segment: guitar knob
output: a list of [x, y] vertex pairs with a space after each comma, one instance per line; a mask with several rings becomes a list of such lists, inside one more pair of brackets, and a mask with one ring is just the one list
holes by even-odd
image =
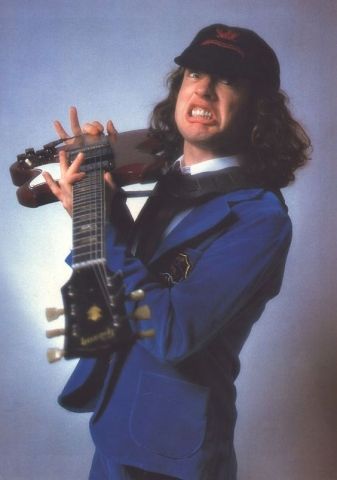
[[146, 320], [150, 318], [151, 318], [151, 311], [148, 305], [144, 305], [137, 307], [133, 313], [134, 318], [137, 320]]
[[54, 363], [60, 360], [64, 357], [64, 350], [63, 350], [59, 348], [49, 348], [47, 351], [47, 358], [49, 363]]
[[45, 312], [47, 320], [48, 321], [53, 321], [57, 319], [59, 317], [64, 314], [64, 309], [60, 309], [51, 307], [52, 308], [46, 308]]
[[142, 289], [138, 289], [133, 291], [127, 297], [133, 301], [139, 301], [145, 298], [145, 293]]
[[51, 338], [63, 335], [65, 334], [65, 329], [61, 328], [59, 329], [55, 329], [46, 331], [46, 336], [47, 338]]

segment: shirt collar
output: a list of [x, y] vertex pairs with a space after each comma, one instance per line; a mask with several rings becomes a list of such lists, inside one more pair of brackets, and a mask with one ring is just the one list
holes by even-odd
[[183, 155], [176, 160], [174, 164], [174, 168], [179, 167], [182, 173], [185, 174], [195, 175], [196, 174], [208, 172], [215, 171], [234, 166], [240, 165], [239, 156], [218, 157], [200, 162], [187, 166], [182, 165], [183, 159]]

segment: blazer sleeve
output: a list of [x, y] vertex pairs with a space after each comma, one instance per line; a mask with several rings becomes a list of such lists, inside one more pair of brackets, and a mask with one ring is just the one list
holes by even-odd
[[[156, 333], [154, 337], [138, 340], [140, 345], [161, 361], [172, 363], [180, 362], [190, 355], [201, 349], [232, 321], [240, 310], [247, 307], [257, 293], [263, 298], [263, 288], [279, 276], [281, 282], [286, 258], [291, 239], [291, 222], [286, 212], [277, 201], [270, 202], [263, 198], [238, 203], [232, 207], [232, 221], [200, 255], [188, 277], [170, 288], [163, 286], [148, 270], [141, 261], [130, 254], [124, 244], [118, 240], [117, 230], [112, 227], [108, 235], [108, 264], [112, 271], [122, 270], [127, 292], [141, 287], [146, 293], [143, 303], [149, 305], [151, 312], [151, 319], [139, 322], [131, 317], [135, 305], [127, 301], [126, 308], [130, 316], [131, 329], [136, 333], [153, 327]], [[270, 289], [266, 288], [265, 301], [276, 293], [270, 294]]]

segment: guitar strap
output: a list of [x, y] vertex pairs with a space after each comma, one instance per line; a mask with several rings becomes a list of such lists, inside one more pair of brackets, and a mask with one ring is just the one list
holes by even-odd
[[[198, 199], [212, 195], [227, 194], [236, 190], [252, 188], [262, 188], [259, 184], [248, 176], [241, 167], [230, 167], [222, 170], [203, 173], [195, 175], [183, 175], [179, 172], [174, 172], [163, 177], [163, 181], [165, 182], [167, 191], [169, 194], [180, 199], [190, 199], [188, 200]], [[283, 207], [286, 208], [284, 197], [279, 190], [272, 190], [274, 194], [278, 197]]]

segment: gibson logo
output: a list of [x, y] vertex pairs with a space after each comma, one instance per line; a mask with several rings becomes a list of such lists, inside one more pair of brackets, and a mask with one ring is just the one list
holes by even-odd
[[105, 331], [89, 337], [81, 337], [80, 340], [80, 345], [83, 346], [87, 346], [100, 341], [108, 340], [112, 338], [114, 338], [115, 334], [114, 330], [110, 328], [109, 328]]
[[102, 310], [96, 305], [94, 305], [90, 307], [87, 312], [87, 316], [88, 320], [96, 322], [102, 318]]

